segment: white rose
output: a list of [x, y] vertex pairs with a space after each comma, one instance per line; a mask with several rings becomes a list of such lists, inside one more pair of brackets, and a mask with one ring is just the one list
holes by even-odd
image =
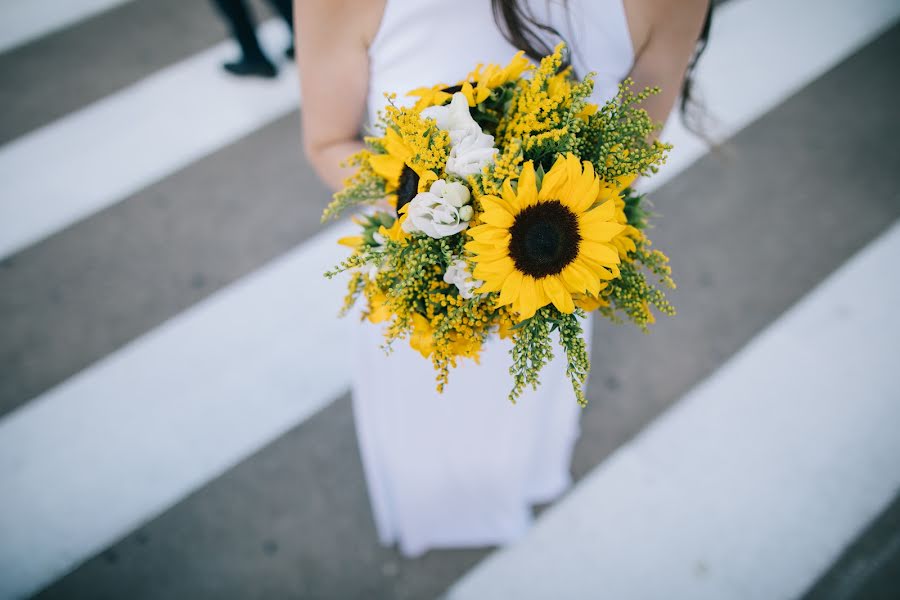
[[422, 118], [431, 118], [435, 120], [439, 129], [450, 132], [452, 143], [454, 136], [460, 135], [472, 127], [479, 127], [470, 114], [467, 98], [460, 91], [453, 94], [450, 104], [425, 108], [421, 113]]
[[474, 290], [482, 285], [482, 281], [473, 279], [467, 264], [464, 260], [458, 259], [452, 262], [448, 267], [444, 275], [443, 280], [447, 283], [454, 284], [458, 289], [461, 297], [465, 299], [471, 299], [474, 294]]
[[479, 128], [473, 133], [465, 137], [455, 146], [451, 145], [451, 151], [447, 159], [446, 171], [461, 177], [466, 177], [479, 174], [484, 167], [493, 163], [498, 150], [493, 147], [494, 141], [493, 136], [482, 133]]
[[470, 193], [468, 188], [460, 182], [453, 181], [447, 182], [442, 179], [434, 182], [431, 186], [429, 192], [443, 199], [441, 200], [454, 207], [459, 208], [469, 203], [470, 198]]
[[422, 192], [418, 194], [411, 200], [406, 209], [407, 217], [402, 226], [403, 230], [409, 233], [421, 232], [433, 238], [441, 238], [458, 233], [468, 227], [468, 221], [472, 218], [473, 212], [468, 204], [470, 197], [469, 190], [463, 185], [457, 182], [447, 182], [441, 179], [434, 182], [428, 192]]
[[429, 107], [421, 112], [422, 118], [433, 118], [439, 128], [448, 132], [450, 137], [451, 150], [445, 171], [462, 177], [466, 177], [480, 173], [484, 166], [492, 164], [498, 151], [494, 146], [494, 137], [484, 133], [471, 116], [467, 99], [462, 93], [456, 92], [448, 105]]

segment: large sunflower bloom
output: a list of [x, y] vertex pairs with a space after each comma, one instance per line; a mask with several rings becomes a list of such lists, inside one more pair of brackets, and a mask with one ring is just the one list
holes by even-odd
[[479, 292], [499, 292], [498, 306], [510, 304], [521, 320], [532, 317], [539, 308], [551, 303], [563, 313], [572, 313], [576, 307], [572, 296], [586, 293], [596, 297], [608, 281], [618, 275], [619, 254], [611, 242], [625, 227], [615, 219], [615, 199], [618, 195], [617, 187], [604, 184], [595, 174], [591, 162], [581, 162], [573, 153], [559, 158], [538, 186], [532, 161], [524, 164], [515, 191], [509, 178], [503, 183], [501, 197], [487, 195], [481, 197], [482, 212], [480, 218], [482, 224], [467, 231], [473, 240], [465, 246], [474, 255], [474, 277], [485, 281]]
[[427, 191], [428, 187], [438, 177], [432, 171], [423, 169], [413, 161], [415, 152], [394, 129], [388, 128], [384, 137], [379, 140], [385, 150], [385, 154], [374, 154], [369, 157], [369, 162], [373, 170], [386, 181], [385, 190], [387, 199], [398, 210], [408, 203], [418, 192]]

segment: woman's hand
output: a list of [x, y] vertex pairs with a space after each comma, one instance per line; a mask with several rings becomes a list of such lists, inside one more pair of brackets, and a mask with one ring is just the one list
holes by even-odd
[[384, 6], [384, 1], [362, 0], [294, 0], [296, 58], [300, 76], [302, 98], [301, 117], [304, 150], [318, 175], [334, 190], [340, 189], [345, 178], [352, 173], [353, 169], [341, 168], [339, 163], [361, 148], [360, 130], [365, 118], [369, 76], [368, 47], [378, 27]]

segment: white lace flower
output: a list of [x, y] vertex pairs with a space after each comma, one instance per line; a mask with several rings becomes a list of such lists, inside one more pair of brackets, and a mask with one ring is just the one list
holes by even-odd
[[455, 285], [458, 289], [461, 297], [465, 299], [471, 299], [474, 294], [474, 290], [481, 286], [483, 282], [473, 278], [466, 261], [459, 259], [455, 259], [448, 267], [443, 277], [444, 282]]
[[498, 151], [494, 146], [494, 137], [484, 133], [471, 116], [467, 99], [462, 93], [456, 92], [448, 105], [430, 107], [422, 111], [422, 118], [434, 118], [439, 128], [449, 133], [451, 149], [446, 166], [447, 172], [464, 178], [481, 172], [484, 166], [492, 164]]
[[421, 192], [411, 200], [407, 208], [407, 217], [402, 226], [403, 230], [409, 233], [421, 232], [433, 238], [441, 238], [458, 233], [466, 228], [473, 215], [472, 207], [468, 205], [470, 198], [470, 193], [467, 187], [458, 182], [449, 182], [442, 179], [433, 182], [428, 192]]

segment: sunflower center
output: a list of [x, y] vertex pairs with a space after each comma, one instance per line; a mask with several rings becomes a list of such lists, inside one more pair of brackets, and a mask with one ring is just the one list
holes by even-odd
[[399, 178], [397, 192], [397, 205], [396, 207], [398, 211], [412, 200], [418, 193], [419, 176], [409, 165], [404, 165], [403, 169]]
[[510, 230], [509, 253], [519, 271], [536, 278], [558, 274], [578, 256], [579, 246], [581, 240], [577, 216], [568, 208], [558, 201], [553, 200], [532, 205], [519, 212]]

